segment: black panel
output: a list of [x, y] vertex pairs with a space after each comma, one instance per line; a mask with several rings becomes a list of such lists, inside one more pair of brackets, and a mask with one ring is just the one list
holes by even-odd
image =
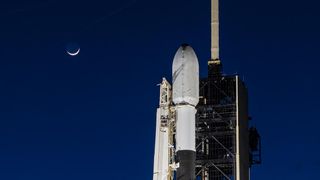
[[195, 180], [195, 168], [196, 152], [194, 151], [187, 150], [177, 151], [177, 159], [179, 163], [179, 167], [177, 170], [176, 179], [179, 180]]

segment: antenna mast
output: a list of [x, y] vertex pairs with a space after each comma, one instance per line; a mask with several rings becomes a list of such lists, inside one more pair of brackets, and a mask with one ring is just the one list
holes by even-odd
[[211, 0], [211, 60], [219, 60], [219, 0]]
[[211, 0], [211, 58], [208, 62], [208, 76], [211, 78], [213, 78], [221, 76], [222, 68], [222, 66], [219, 55], [219, 0]]

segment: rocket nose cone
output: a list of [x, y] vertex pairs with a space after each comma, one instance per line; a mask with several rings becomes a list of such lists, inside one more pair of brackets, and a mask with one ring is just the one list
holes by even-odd
[[199, 66], [198, 59], [195, 52], [192, 47], [186, 44], [182, 44], [176, 53], [173, 61], [172, 68], [172, 72], [173, 94], [173, 100], [175, 104], [184, 103], [188, 103], [194, 105], [198, 104], [199, 88]]
[[185, 49], [189, 46], [190, 46], [190, 45], [186, 43], [182, 43], [184, 44], [181, 44], [180, 48], [181, 46], [184, 50]]
[[178, 50], [177, 51], [174, 58], [174, 61], [177, 61], [181, 63], [182, 61], [186, 62], [191, 61], [198, 62], [198, 60], [196, 54], [194, 50], [190, 45], [186, 44], [182, 44]]

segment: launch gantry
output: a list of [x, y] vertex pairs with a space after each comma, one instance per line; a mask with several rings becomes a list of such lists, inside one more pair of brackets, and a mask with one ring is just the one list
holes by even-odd
[[211, 0], [211, 58], [208, 62], [208, 76], [199, 80], [199, 68], [197, 56], [191, 47], [187, 44], [183, 44], [176, 53], [173, 64], [172, 88], [169, 82], [164, 77], [160, 86], [160, 101], [157, 110], [156, 132], [154, 162], [154, 169], [153, 180], [192, 180], [196, 179], [207, 180], [250, 180], [250, 169], [252, 165], [261, 163], [261, 142], [259, 133], [255, 127], [250, 127], [249, 120], [251, 119], [248, 110], [248, 94], [246, 85], [239, 77], [239, 75], [222, 75], [222, 65], [219, 54], [219, 0]]

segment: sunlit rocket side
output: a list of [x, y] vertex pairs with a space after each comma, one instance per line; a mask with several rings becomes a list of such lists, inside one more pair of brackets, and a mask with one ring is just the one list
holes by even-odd
[[174, 163], [174, 158], [173, 135], [174, 131], [173, 127], [174, 123], [171, 107], [172, 107], [172, 91], [171, 86], [167, 80], [164, 77], [160, 86], [160, 93], [159, 108], [157, 108], [156, 123], [155, 151], [154, 154], [154, 167], [153, 180], [172, 180], [173, 176], [172, 163]]
[[191, 180], [195, 179], [195, 162], [196, 158], [195, 139], [195, 118], [196, 110], [195, 106], [198, 104], [199, 98], [199, 66], [198, 59], [192, 47], [184, 43], [178, 50], [175, 55], [172, 67], [172, 74], [173, 94], [172, 96], [175, 107], [176, 133], [175, 140], [176, 138], [176, 147], [177, 162], [179, 163], [179, 167], [177, 169], [176, 180]]

